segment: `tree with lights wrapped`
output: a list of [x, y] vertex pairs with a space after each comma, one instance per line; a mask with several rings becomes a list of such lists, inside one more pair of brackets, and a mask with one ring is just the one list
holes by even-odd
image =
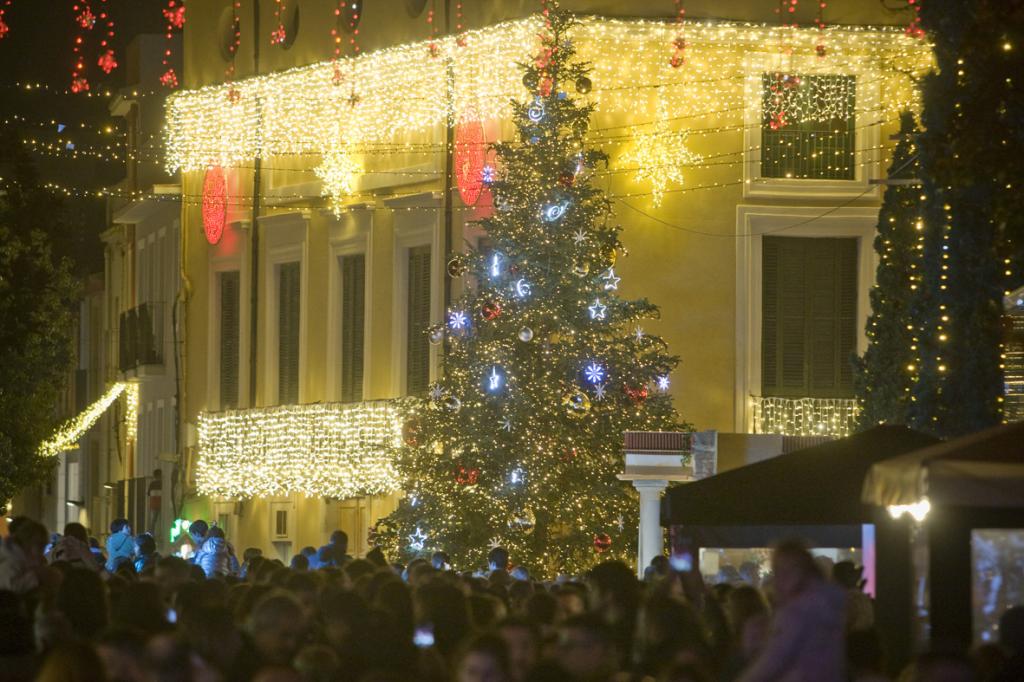
[[[871, 312], [866, 328], [868, 347], [863, 357], [856, 361], [855, 390], [863, 406], [858, 420], [863, 429], [882, 423], [907, 424], [916, 357], [913, 340], [914, 334], [911, 312], [919, 287], [920, 244], [922, 237], [920, 188], [914, 185], [891, 184], [886, 189], [879, 217], [874, 247], [879, 259], [875, 284], [870, 294]], [[913, 115], [908, 112], [901, 115], [900, 140], [895, 149], [887, 178], [897, 181], [916, 177], [918, 167], [915, 137], [917, 130]]]
[[1024, 10], [1019, 4], [987, 0], [966, 3], [961, 0], [930, 0], [920, 6], [921, 24], [933, 42], [937, 69], [924, 80], [922, 123], [924, 130], [920, 138], [924, 228], [921, 293], [915, 300], [913, 312], [917, 361], [910, 413], [911, 426], [945, 437], [967, 434], [1001, 422], [1004, 387], [1003, 358], [1003, 296], [1024, 284], [1024, 197], [1019, 186], [1024, 170], [1024, 137], [1019, 133], [1024, 111], [1020, 74], [1024, 68], [1020, 39]]
[[497, 168], [485, 166], [483, 179], [493, 194], [496, 213], [478, 222], [491, 246], [453, 257], [448, 274], [466, 278], [465, 294], [447, 311], [445, 324], [428, 331], [433, 342], [445, 344], [444, 375], [406, 424], [400, 457], [407, 496], [377, 527], [378, 538], [407, 557], [435, 550], [447, 551], [457, 567], [480, 567], [490, 547], [500, 544], [536, 575], [576, 573], [607, 557], [632, 561], [636, 538], [637, 506], [633, 490], [615, 478], [622, 469], [622, 437], [627, 430], [671, 430], [681, 428], [667, 391], [670, 373], [677, 363], [659, 337], [643, 332], [641, 320], [658, 317], [658, 309], [646, 300], [622, 300], [617, 295], [616, 255], [623, 250], [608, 198], [590, 182], [596, 165], [607, 162], [603, 152], [587, 148], [585, 139], [594, 104], [581, 104], [566, 91], [589, 92], [587, 66], [573, 61], [574, 48], [567, 34], [574, 19], [558, 12], [550, 13], [537, 56], [524, 67], [524, 84], [532, 92], [525, 102], [513, 102], [517, 139], [495, 145]]

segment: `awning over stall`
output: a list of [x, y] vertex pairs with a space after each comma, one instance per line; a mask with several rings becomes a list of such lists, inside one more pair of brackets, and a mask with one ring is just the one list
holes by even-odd
[[997, 427], [874, 463], [866, 474], [861, 497], [863, 502], [879, 506], [910, 505], [927, 498], [932, 505], [939, 504], [969, 507], [1024, 507], [1024, 421]]
[[879, 510], [861, 501], [861, 489], [868, 470], [876, 463], [935, 444], [937, 439], [900, 426], [880, 426], [849, 437], [783, 455], [716, 475], [696, 482], [679, 485], [669, 490], [662, 502], [662, 525], [715, 526], [764, 525], [837, 525], [871, 523]]

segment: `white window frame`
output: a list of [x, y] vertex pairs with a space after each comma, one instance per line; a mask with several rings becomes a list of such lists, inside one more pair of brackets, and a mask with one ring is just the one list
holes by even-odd
[[[269, 505], [270, 509], [268, 533], [271, 543], [294, 542], [295, 531], [297, 522], [295, 517], [296, 513], [296, 505], [294, 500], [289, 498], [282, 499], [278, 498], [270, 501]], [[287, 512], [286, 532], [285, 535], [277, 535], [276, 530], [276, 515], [278, 511], [283, 511]]]
[[867, 57], [852, 57], [852, 62], [845, 71], [837, 72], [830, 62], [811, 55], [800, 55], [787, 58], [783, 71], [808, 75], [851, 75], [856, 77], [854, 154], [855, 176], [853, 180], [829, 179], [771, 178], [761, 177], [762, 91], [762, 75], [780, 70], [778, 53], [759, 53], [748, 54], [745, 85], [743, 191], [744, 198], [790, 198], [825, 199], [876, 198], [880, 196], [879, 186], [868, 183], [870, 178], [880, 178], [881, 140], [881, 129], [886, 122], [878, 110], [880, 103], [880, 86], [878, 82], [864, 82], [869, 73], [878, 73], [868, 69]]
[[326, 357], [327, 373], [325, 388], [329, 400], [340, 401], [342, 394], [342, 300], [341, 256], [363, 254], [365, 259], [364, 281], [364, 319], [363, 378], [362, 394], [365, 401], [370, 394], [373, 347], [371, 343], [373, 318], [372, 256], [373, 250], [373, 212], [371, 207], [363, 205], [351, 209], [328, 225], [329, 244], [328, 255], [328, 316]]
[[[209, 351], [206, 355], [207, 375], [207, 389], [206, 404], [211, 411], [224, 409], [220, 402], [220, 340], [221, 296], [219, 275], [224, 272], [238, 271], [240, 296], [239, 307], [239, 385], [238, 408], [249, 407], [250, 378], [249, 374], [250, 364], [248, 360], [250, 353], [251, 300], [248, 294], [251, 290], [250, 249], [248, 245], [234, 256], [214, 256], [209, 259], [208, 276], [209, 301], [208, 305], [207, 344]], [[236, 222], [231, 228], [242, 234], [241, 226]]]
[[751, 433], [753, 427], [750, 397], [761, 392], [762, 312], [762, 262], [763, 236], [853, 238], [858, 239], [857, 306], [856, 322], [857, 330], [856, 353], [863, 354], [867, 346], [865, 328], [870, 309], [869, 293], [874, 281], [877, 259], [873, 246], [878, 217], [879, 207], [841, 207], [824, 215], [828, 208], [810, 207], [746, 206], [737, 206], [736, 271], [736, 303], [735, 430], [741, 433]]
[[[426, 192], [384, 201], [386, 206], [394, 210], [393, 228], [394, 236], [394, 246], [392, 256], [394, 265], [392, 313], [392, 337], [391, 380], [393, 396], [405, 396], [407, 386], [406, 375], [407, 359], [407, 319], [408, 253], [410, 248], [427, 245], [431, 246], [431, 277], [430, 316], [431, 324], [438, 324], [443, 318], [443, 300], [444, 252], [443, 225], [441, 207], [441, 194], [436, 192]], [[440, 347], [430, 344], [430, 382], [437, 380], [440, 358]]]
[[300, 315], [298, 372], [299, 376], [298, 400], [300, 404], [307, 401], [306, 394], [308, 383], [306, 379], [309, 296], [308, 237], [309, 213], [293, 212], [258, 218], [265, 248], [261, 276], [263, 284], [263, 343], [262, 392], [264, 405], [279, 405], [278, 369], [279, 335], [278, 323], [280, 280], [279, 273], [281, 264], [298, 262], [300, 270]]

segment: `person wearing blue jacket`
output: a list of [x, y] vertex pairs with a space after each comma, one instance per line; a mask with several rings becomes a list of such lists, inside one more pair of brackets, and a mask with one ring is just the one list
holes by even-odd
[[107, 540], [107, 561], [105, 567], [109, 573], [114, 573], [121, 564], [125, 562], [131, 565], [133, 558], [135, 545], [128, 519], [118, 518], [111, 522], [111, 534]]

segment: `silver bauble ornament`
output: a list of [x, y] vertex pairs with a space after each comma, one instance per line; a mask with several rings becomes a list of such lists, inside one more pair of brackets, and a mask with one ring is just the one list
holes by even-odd
[[524, 327], [519, 331], [518, 336], [519, 340], [525, 343], [530, 342], [533, 338], [534, 334], [532, 329], [528, 327]]

